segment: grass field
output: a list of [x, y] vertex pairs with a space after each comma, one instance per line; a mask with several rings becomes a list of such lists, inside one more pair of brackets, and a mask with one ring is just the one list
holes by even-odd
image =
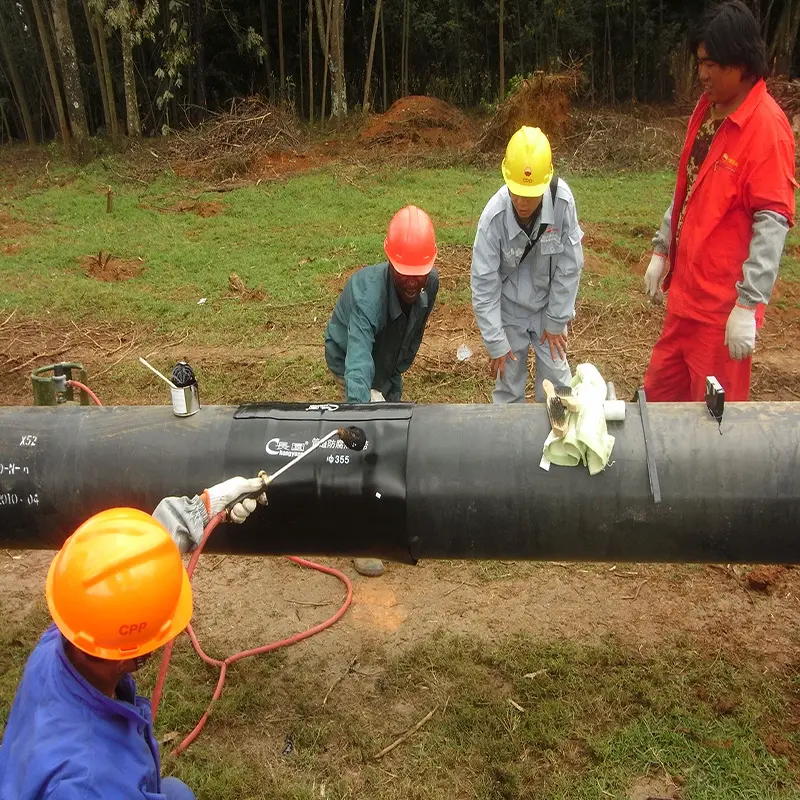
[[[452, 636], [444, 630], [399, 655], [380, 649], [360, 653], [357, 668], [336, 682], [326, 676], [325, 664], [308, 657], [293, 661], [279, 654], [249, 660], [235, 667], [206, 730], [183, 756], [165, 756], [165, 772], [185, 778], [202, 800], [268, 800], [371, 797], [410, 800], [457, 798], [515, 799], [682, 798], [689, 800], [789, 800], [798, 796], [797, 766], [792, 756], [800, 742], [797, 731], [799, 700], [797, 677], [772, 675], [679, 640], [645, 655], [621, 646], [611, 638], [590, 647], [564, 641], [537, 642], [524, 635], [508, 636], [499, 644], [489, 644], [478, 636]], [[157, 730], [167, 750], [194, 726], [213, 690], [217, 675], [203, 666], [183, 641], [176, 650]], [[47, 617], [40, 609], [18, 627], [0, 632], [0, 705], [6, 710], [26, 657]], [[376, 754], [433, 710], [433, 716], [408, 740], [380, 759]], [[149, 664], [140, 682], [149, 692], [156, 669]]]
[[[348, 165], [224, 193], [203, 193], [203, 187], [165, 174], [148, 184], [121, 181], [113, 162], [83, 171], [49, 170], [49, 180], [15, 184], [3, 205], [5, 256], [0, 259], [0, 313], [17, 309], [16, 321], [45, 318], [50, 329], [37, 328], [38, 342], [27, 351], [21, 335], [14, 352], [7, 352], [14, 366], [63, 342], [72, 353], [78, 344], [75, 326], [88, 333], [78, 348], [91, 373], [105, 372], [99, 387], [113, 403], [148, 396], [149, 379], [132, 358], [104, 360], [111, 348], [104, 339], [84, 357], [85, 348], [112, 334], [136, 335], [141, 346], [180, 340], [178, 350], [197, 366], [207, 402], [234, 402], [245, 397], [236, 386], [246, 386], [261, 399], [305, 399], [331, 390], [322, 356], [321, 334], [339, 289], [352, 269], [381, 260], [386, 224], [395, 210], [410, 201], [427, 209], [435, 220], [440, 248], [441, 300], [420, 358], [407, 383], [409, 398], [421, 401], [485, 401], [491, 388], [469, 303], [469, 259], [476, 218], [498, 185], [497, 174], [470, 168], [369, 170]], [[651, 235], [669, 199], [672, 176], [667, 172], [571, 178], [585, 235], [586, 266], [581, 289], [581, 308], [574, 327], [573, 360], [592, 360], [628, 390], [641, 380], [647, 356], [660, 326], [662, 310], [645, 303], [640, 287]], [[795, 319], [800, 308], [800, 237], [792, 231], [776, 307]], [[454, 353], [461, 340], [468, 341], [476, 356], [456, 372]], [[86, 272], [98, 267], [123, 280], [99, 280]], [[114, 213], [106, 214], [106, 190], [114, 190]]]
[[[379, 643], [358, 652], [358, 666], [335, 685], [321, 657], [274, 655], [237, 665], [203, 737], [180, 759], [165, 758], [165, 771], [190, 781], [201, 800], [352, 798], [529, 800], [611, 798], [705, 800], [788, 800], [799, 797], [800, 685], [793, 669], [773, 668], [682, 632], [679, 619], [663, 644], [641, 651], [611, 635], [590, 643], [512, 633], [490, 641], [481, 630], [456, 637], [442, 618], [442, 631], [401, 650]], [[328, 399], [334, 391], [322, 358], [322, 331], [339, 289], [353, 268], [381, 260], [386, 224], [395, 210], [411, 201], [427, 209], [436, 223], [442, 290], [425, 344], [406, 382], [408, 398], [421, 402], [484, 402], [492, 386], [469, 304], [469, 261], [476, 219], [499, 183], [499, 174], [461, 166], [438, 170], [346, 165], [221, 193], [165, 173], [150, 182], [120, 179], [123, 163], [110, 159], [81, 171], [62, 167], [15, 179], [0, 204], [0, 360], [6, 360], [0, 402], [30, 404], [28, 373], [34, 366], [66, 358], [84, 361], [92, 386], [108, 404], [168, 402], [164, 392], [135, 361], [142, 354], [164, 369], [184, 356], [196, 367], [205, 403], [233, 403], [242, 400]], [[586, 268], [571, 342], [573, 363], [590, 359], [625, 392], [638, 385], [664, 311], [645, 302], [640, 288], [651, 236], [669, 200], [673, 175], [662, 172], [569, 178], [585, 232]], [[790, 400], [800, 396], [796, 338], [800, 316], [800, 236], [793, 230], [755, 370], [757, 397]], [[180, 642], [157, 732], [171, 741], [190, 730], [210, 697], [216, 677]], [[42, 607], [0, 629], [0, 720], [4, 720], [25, 659], [47, 621]], [[410, 739], [379, 760], [373, 756], [434, 709], [433, 715]], [[459, 365], [454, 351], [466, 341], [476, 355]], [[149, 692], [155, 669], [147, 667], [142, 684]], [[238, 586], [242, 604], [253, 603], [247, 587]], [[106, 213], [107, 187], [114, 192], [114, 211]], [[204, 639], [211, 652], [224, 645], [212, 636]], [[4, 621], [12, 604], [0, 598]]]

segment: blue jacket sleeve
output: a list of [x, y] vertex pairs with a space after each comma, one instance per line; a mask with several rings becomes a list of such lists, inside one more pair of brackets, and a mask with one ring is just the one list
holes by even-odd
[[372, 352], [377, 332], [377, 325], [367, 309], [356, 303], [351, 311], [348, 327], [348, 335], [344, 377], [347, 403], [369, 403], [371, 398], [370, 392], [375, 373], [375, 367]]

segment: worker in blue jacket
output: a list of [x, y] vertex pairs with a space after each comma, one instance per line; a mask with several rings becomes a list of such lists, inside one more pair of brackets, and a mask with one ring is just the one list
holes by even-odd
[[[362, 268], [351, 276], [339, 297], [325, 332], [325, 355], [328, 366], [347, 403], [398, 402], [402, 397], [403, 373], [410, 368], [420, 347], [427, 321], [433, 309], [438, 291], [438, 275], [433, 266], [437, 253], [433, 224], [427, 214], [416, 206], [408, 206], [397, 212], [390, 223], [384, 245], [388, 262]], [[377, 558], [356, 558], [353, 564], [361, 575], [376, 577], [384, 573], [383, 563]]]
[[414, 206], [408, 206], [397, 213], [390, 223], [384, 245], [388, 261], [360, 269], [349, 278], [337, 302], [325, 332], [325, 349], [326, 363], [349, 403], [366, 403], [385, 400], [398, 402], [402, 397], [403, 373], [410, 368], [419, 349], [427, 321], [433, 309], [438, 289], [438, 276], [433, 266], [437, 251], [432, 221], [424, 211]]
[[43, 635], [26, 664], [0, 745], [0, 800], [192, 800], [195, 796], [186, 784], [175, 778], [161, 778], [159, 754], [149, 700], [137, 695], [133, 673], [188, 625], [192, 612], [192, 592], [180, 554], [199, 543], [205, 525], [214, 514], [228, 507], [231, 521], [242, 522], [266, 496], [239, 500], [245, 494], [256, 495], [264, 487], [261, 479], [232, 478], [192, 498], [166, 498], [151, 516], [135, 509], [117, 508], [99, 513], [83, 524], [66, 542], [49, 567], [45, 595], [54, 623]]

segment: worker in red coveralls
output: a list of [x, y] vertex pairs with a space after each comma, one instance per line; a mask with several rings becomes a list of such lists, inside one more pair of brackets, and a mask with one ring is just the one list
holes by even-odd
[[656, 299], [669, 260], [670, 268], [662, 284], [668, 296], [664, 329], [653, 350], [643, 383], [648, 400], [656, 401], [703, 401], [706, 377], [713, 374], [722, 384], [727, 400], [742, 401], [749, 399], [752, 352], [777, 276], [785, 238], [795, 219], [795, 142], [787, 117], [768, 93], [764, 78], [768, 71], [764, 43], [753, 15], [740, 0], [733, 0], [713, 7], [702, 19], [691, 41], [703, 93], [690, 120], [678, 168], [677, 182], [672, 203], [653, 242], [654, 252], [645, 276], [646, 293]]

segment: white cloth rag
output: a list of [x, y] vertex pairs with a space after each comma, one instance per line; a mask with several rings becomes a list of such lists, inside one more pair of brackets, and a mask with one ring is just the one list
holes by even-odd
[[580, 402], [579, 411], [568, 412], [568, 428], [565, 437], [559, 438], [552, 430], [544, 444], [543, 461], [562, 466], [576, 466], [581, 463], [588, 467], [590, 475], [595, 475], [605, 469], [610, 459], [615, 439], [607, 431], [604, 408], [607, 389], [606, 383], [597, 369], [591, 364], [582, 364], [577, 367], [575, 376], [570, 385], [573, 391], [573, 396]]

